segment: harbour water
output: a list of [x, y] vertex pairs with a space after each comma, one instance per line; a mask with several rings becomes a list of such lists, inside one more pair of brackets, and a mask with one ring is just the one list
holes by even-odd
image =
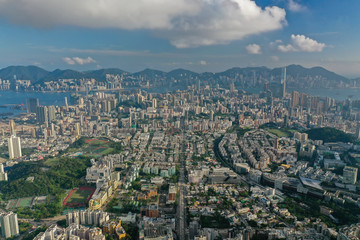
[[[352, 100], [360, 99], [360, 88], [352, 88], [348, 89], [301, 89], [295, 90], [299, 92], [304, 92], [314, 96], [325, 97], [330, 97], [336, 100], [342, 101], [348, 99], [348, 98]], [[292, 92], [292, 90], [290, 91], [288, 92]]]
[[[4, 91], [0, 91], [0, 114], [8, 113], [12, 113], [16, 115], [23, 112], [26, 112], [26, 98], [39, 98], [39, 104], [47, 106], [52, 105], [62, 106], [65, 105], [65, 97], [69, 98], [71, 94], [69, 93], [54, 93], [32, 92], [26, 92]], [[16, 107], [16, 109], [12, 108]]]
[[[323, 97], [321, 98], [329, 97], [339, 101], [342, 101], [348, 99], [348, 98], [352, 100], [360, 99], [360, 88], [351, 88], [347, 89], [287, 89], [287, 93], [291, 93], [294, 91], [303, 92], [313, 96]], [[249, 93], [259, 93], [264, 90], [261, 88], [252, 88], [248, 89], [243, 90]]]

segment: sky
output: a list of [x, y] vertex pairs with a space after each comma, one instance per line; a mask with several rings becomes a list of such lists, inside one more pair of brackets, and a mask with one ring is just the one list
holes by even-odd
[[234, 67], [265, 66], [271, 68], [297, 64], [307, 67], [321, 66], [347, 77], [360, 77], [360, 19], [358, 14], [360, 7], [359, 0], [211, 0], [46, 0], [0, 0], [0, 69], [12, 65], [35, 65], [48, 70], [63, 69], [87, 70], [114, 67], [130, 72], [134, 72], [149, 68], [167, 71], [179, 68], [183, 68], [198, 72], [218, 72]]

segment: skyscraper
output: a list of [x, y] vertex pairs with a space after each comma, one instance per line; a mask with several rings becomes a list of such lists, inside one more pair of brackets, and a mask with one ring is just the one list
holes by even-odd
[[212, 109], [210, 112], [210, 121], [214, 121], [214, 112]]
[[14, 120], [10, 120], [9, 125], [10, 132], [10, 136], [14, 135], [15, 137], [16, 135], [16, 129], [15, 131], [16, 128]]
[[356, 132], [356, 137], [359, 141], [360, 139], [360, 121], [357, 125]]
[[230, 92], [233, 93], [235, 92], [235, 87], [234, 82], [231, 82], [230, 85]]
[[49, 105], [48, 112], [48, 121], [51, 122], [55, 120], [56, 116], [56, 110], [54, 106], [52, 104], [50, 107]]
[[9, 158], [11, 159], [15, 159], [17, 158], [22, 157], [21, 145], [20, 138], [21, 137], [17, 137], [13, 135], [8, 139], [8, 144]]
[[56, 138], [56, 132], [54, 123], [51, 123], [51, 136], [55, 138]]
[[282, 92], [282, 96], [283, 98], [286, 97], [286, 67], [282, 68], [281, 76]]
[[76, 122], [78, 123], [75, 123], [75, 137], [78, 138], [80, 137], [81, 133], [81, 128], [80, 123]]
[[344, 170], [343, 168], [343, 183], [348, 184], [355, 184], [357, 180], [357, 175], [358, 169], [353, 167], [348, 166], [345, 166]]
[[36, 109], [38, 105], [39, 107], [39, 99], [37, 98], [29, 98], [26, 100], [27, 108], [27, 112], [30, 113], [36, 113]]
[[4, 170], [4, 167], [2, 163], [0, 163], [0, 181], [7, 181], [8, 179], [7, 174]]
[[0, 217], [1, 229], [2, 237], [7, 238], [11, 238], [9, 237], [15, 236], [19, 234], [19, 229], [17, 215], [18, 214], [10, 212], [8, 213], [0, 213]]
[[295, 107], [299, 106], [300, 99], [300, 95], [299, 92], [295, 91], [293, 91], [291, 101], [291, 107]]
[[68, 111], [68, 104], [67, 97], [64, 98], [66, 110]]
[[36, 109], [36, 114], [37, 120], [39, 123], [43, 123], [48, 122], [48, 110], [46, 106], [38, 106]]
[[153, 98], [155, 99], [152, 99], [152, 106], [153, 108], [157, 108], [157, 99]]

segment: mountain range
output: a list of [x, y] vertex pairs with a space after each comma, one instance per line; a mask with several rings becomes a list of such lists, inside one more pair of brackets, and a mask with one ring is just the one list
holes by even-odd
[[[281, 68], [270, 69], [266, 67], [262, 67], [232, 68], [222, 72], [214, 73], [208, 72], [198, 73], [183, 69], [176, 69], [169, 72], [164, 72], [159, 70], [149, 69], [134, 73], [127, 72], [120, 69], [114, 68], [103, 69], [87, 71], [82, 72], [70, 69], [64, 70], [57, 69], [53, 71], [48, 71], [36, 66], [10, 66], [0, 70], [0, 79], [15, 81], [15, 79], [30, 80], [32, 84], [40, 84], [47, 81], [55, 81], [59, 79], [73, 79], [92, 78], [101, 81], [106, 81], [106, 74], [121, 75], [126, 79], [140, 82], [149, 81], [150, 83], [157, 82], [163, 82], [179, 84], [193, 84], [200, 80], [200, 81], [213, 84], [227, 85], [233, 81], [239, 85], [248, 85], [266, 82], [275, 82], [279, 81], [281, 74]], [[360, 79], [349, 79], [321, 67], [306, 68], [299, 65], [290, 65], [286, 67], [287, 71], [287, 81], [290, 86], [299, 87], [350, 87], [356, 84], [360, 84]]]

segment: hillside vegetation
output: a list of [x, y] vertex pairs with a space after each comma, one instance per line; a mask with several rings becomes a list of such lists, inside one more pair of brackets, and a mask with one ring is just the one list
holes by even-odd
[[[86, 174], [86, 168], [90, 166], [90, 158], [84, 157], [79, 157], [77, 158], [59, 158], [49, 167], [44, 161], [31, 163], [28, 162], [20, 163], [11, 168], [8, 174], [9, 176], [9, 182], [0, 182], [0, 188], [4, 199], [11, 199], [24, 197], [39, 196], [53, 194], [61, 194], [66, 189], [70, 189], [86, 183], [83, 178]], [[28, 177], [34, 177], [33, 181]]]
[[337, 129], [328, 127], [324, 127], [326, 128], [317, 128], [311, 129], [305, 132], [309, 135], [309, 139], [316, 140], [323, 140], [325, 143], [330, 142], [353, 142], [356, 140], [354, 136], [346, 133]]

